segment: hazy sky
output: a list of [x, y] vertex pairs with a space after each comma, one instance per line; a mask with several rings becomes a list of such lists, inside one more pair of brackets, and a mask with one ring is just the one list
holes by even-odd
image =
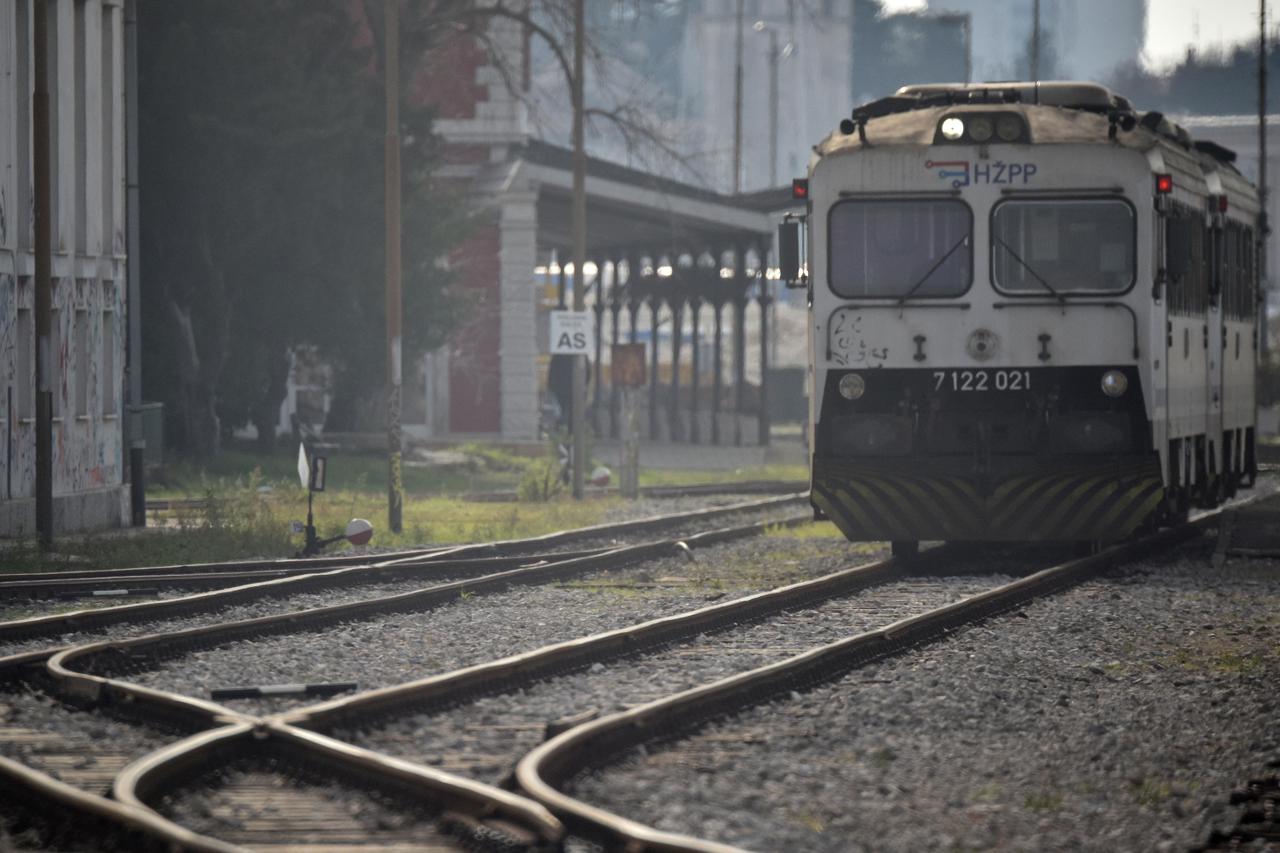
[[[1147, 66], [1154, 69], [1166, 68], [1184, 56], [1188, 46], [1193, 44], [1202, 50], [1227, 46], [1242, 40], [1257, 40], [1258, 0], [1148, 0], [1148, 28], [1144, 56]], [[922, 0], [882, 0], [884, 6], [891, 11], [922, 8], [927, 4]], [[1276, 11], [1273, 3], [1268, 2], [1268, 21], [1273, 22]], [[1275, 33], [1274, 27], [1268, 26], [1269, 31]]]

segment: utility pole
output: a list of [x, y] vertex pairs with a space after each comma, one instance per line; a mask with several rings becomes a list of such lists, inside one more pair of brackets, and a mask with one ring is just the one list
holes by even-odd
[[1267, 313], [1269, 299], [1267, 271], [1267, 245], [1270, 229], [1268, 212], [1269, 194], [1267, 184], [1267, 94], [1266, 90], [1267, 74], [1266, 0], [1259, 0], [1258, 98], [1258, 144], [1259, 152], [1258, 179], [1259, 201], [1261, 212], [1257, 229], [1257, 278], [1260, 290], [1258, 308], [1258, 318], [1259, 356], [1264, 364], [1269, 360], [1269, 327]]
[[125, 0], [125, 89], [127, 264], [127, 297], [128, 311], [126, 367], [129, 406], [128, 419], [131, 525], [138, 527], [146, 527], [145, 492], [145, 443], [142, 402], [140, 254], [140, 198], [138, 168], [138, 135], [137, 0]]
[[741, 191], [743, 87], [744, 78], [743, 59], [744, 44], [743, 32], [744, 0], [737, 0], [736, 9], [735, 46], [734, 134], [732, 191], [735, 195]]
[[[574, 0], [574, 68], [572, 86], [573, 117], [572, 136], [573, 151], [572, 218], [573, 246], [573, 305], [575, 313], [585, 311], [584, 274], [586, 247], [586, 221], [584, 122], [584, 57], [585, 23], [584, 0]], [[585, 427], [585, 355], [574, 355], [572, 366], [572, 412], [571, 419], [572, 441], [572, 494], [575, 499], [584, 498], [586, 454]]]
[[47, 0], [36, 0], [34, 7], [34, 36], [33, 147], [34, 191], [33, 208], [35, 247], [35, 355], [34, 362], [36, 377], [36, 519], [39, 542], [46, 548], [53, 544], [52, 466], [52, 396], [50, 339], [51, 335], [52, 258], [49, 88], [48, 79], [48, 25], [49, 9]]
[[385, 226], [386, 310], [388, 361], [388, 441], [389, 463], [388, 496], [388, 527], [392, 532], [401, 533], [403, 504], [401, 417], [401, 368], [402, 364], [401, 295], [400, 173], [398, 0], [384, 0], [385, 20], [385, 97], [386, 101], [385, 156]]
[[[771, 188], [777, 186], [777, 164], [779, 104], [779, 60], [780, 56], [776, 29], [768, 26], [769, 46], [768, 58], [770, 71], [769, 92], [769, 121], [770, 125], [769, 150], [769, 184]], [[763, 22], [758, 22], [757, 26], [763, 29]]]
[[1039, 79], [1040, 41], [1040, 0], [1033, 0], [1033, 11], [1032, 34], [1030, 49], [1030, 80], [1034, 82]]

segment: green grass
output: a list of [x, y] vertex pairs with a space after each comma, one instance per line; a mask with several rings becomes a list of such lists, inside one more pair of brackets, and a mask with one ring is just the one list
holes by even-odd
[[641, 460], [640, 482], [641, 486], [658, 486], [712, 483], [731, 483], [766, 480], [807, 482], [809, 478], [808, 466], [778, 464], [728, 470], [672, 469], [648, 469], [644, 467], [643, 456]]
[[[843, 534], [829, 521], [817, 521], [808, 523], [788, 526], [780, 525], [771, 526], [766, 529], [765, 536], [772, 538], [795, 539], [838, 539], [843, 538]], [[856, 553], [856, 546], [862, 543], [850, 543]]]
[[[201, 496], [208, 488], [232, 484], [254, 470], [259, 471], [262, 483], [273, 486], [298, 484], [296, 448], [278, 450], [270, 454], [237, 448], [226, 450], [202, 466], [181, 462], [170, 465], [147, 483], [148, 498], [169, 499]], [[467, 445], [459, 449], [471, 457], [467, 465], [427, 466], [407, 457], [402, 468], [402, 479], [406, 495], [420, 497], [512, 489], [519, 484], [530, 458], [494, 448]], [[359, 452], [329, 452], [327, 458], [326, 490], [384, 493], [387, 487], [388, 465], [385, 453]]]
[[[467, 464], [443, 466], [422, 464], [407, 456], [401, 473], [406, 494], [415, 497], [441, 496], [518, 489], [529, 465], [544, 456], [541, 448], [531, 448], [527, 454], [475, 442], [455, 448], [469, 457]], [[170, 465], [148, 482], [148, 498], [169, 499], [199, 496], [209, 487], [242, 478], [255, 469], [260, 471], [262, 481], [268, 485], [298, 484], [296, 447], [282, 447], [268, 454], [240, 447], [228, 449], [203, 466], [180, 462]], [[642, 466], [639, 479], [642, 486], [660, 486], [757, 481], [761, 480], [808, 481], [808, 470], [805, 465], [772, 465], [724, 470], [656, 469]], [[384, 452], [328, 452], [326, 489], [383, 492], [387, 486], [387, 461]]]
[[1171, 791], [1170, 785], [1164, 782], [1148, 778], [1130, 781], [1130, 792], [1137, 804], [1150, 808], [1156, 808], [1166, 801], [1170, 797]]
[[[328, 452], [326, 491], [314, 495], [315, 526], [321, 538], [339, 534], [352, 517], [367, 518], [375, 527], [373, 546], [397, 549], [426, 545], [528, 537], [607, 521], [625, 504], [619, 496], [574, 502], [560, 490], [528, 500], [545, 483], [546, 454], [534, 447], [530, 455], [490, 445], [471, 444], [456, 448], [467, 457], [463, 464], [423, 467], [408, 462], [403, 470], [405, 493], [401, 534], [390, 534], [387, 523], [387, 462], [382, 453]], [[149, 530], [59, 538], [51, 551], [43, 552], [30, 542], [14, 542], [0, 549], [0, 572], [161, 565], [292, 556], [302, 545], [302, 535], [289, 533], [289, 522], [306, 520], [308, 494], [298, 485], [296, 448], [281, 447], [269, 454], [234, 446], [203, 466], [178, 461], [148, 479], [148, 499], [200, 499], [201, 507], [149, 512]], [[644, 471], [645, 482], [668, 484], [806, 478], [804, 466], [771, 466], [731, 471]], [[456, 499], [461, 493], [518, 489], [526, 499], [518, 502], [469, 502]], [[777, 534], [800, 538], [839, 535], [827, 532], [785, 531]], [[331, 547], [327, 553], [342, 553], [345, 543]]]
[[1061, 808], [1064, 800], [1063, 795], [1056, 791], [1047, 790], [1030, 793], [1024, 799], [1024, 808], [1030, 811], [1041, 812], [1056, 812]]

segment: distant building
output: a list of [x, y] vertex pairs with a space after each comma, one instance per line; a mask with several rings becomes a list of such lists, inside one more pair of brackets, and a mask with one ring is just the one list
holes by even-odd
[[[1193, 138], [1215, 142], [1235, 152], [1237, 156], [1235, 164], [1241, 173], [1256, 184], [1258, 177], [1259, 154], [1258, 137], [1258, 117], [1254, 115], [1224, 115], [1218, 116], [1194, 115], [1173, 117], [1176, 122], [1188, 130]], [[1276, 180], [1280, 175], [1280, 114], [1267, 115], [1268, 143], [1267, 172], [1269, 185], [1272, 189], [1268, 196], [1267, 213], [1269, 222], [1280, 222], [1280, 201], [1275, 190]], [[1268, 282], [1278, 280], [1275, 271], [1280, 263], [1280, 229], [1272, 228], [1267, 238], [1267, 262], [1268, 270], [1264, 271]]]
[[[744, 76], [742, 114], [743, 132], [741, 190], [759, 189], [769, 185], [771, 32], [781, 54], [790, 43], [789, 54], [778, 59], [777, 177], [780, 183], [805, 173], [812, 148], [852, 110], [851, 75], [852, 14], [849, 2], [795, 2], [791, 0], [761, 0], [745, 4], [743, 58]], [[737, 30], [737, 0], [706, 0], [690, 18], [686, 29], [682, 67], [681, 119], [694, 137], [686, 146], [713, 161], [712, 185], [723, 191], [733, 188], [735, 57]]]
[[[1042, 44], [1039, 78], [1044, 79], [1076, 79], [1106, 82], [1118, 67], [1137, 60], [1145, 39], [1146, 25], [1146, 0], [1040, 0]], [[1028, 75], [1034, 0], [928, 0], [928, 10], [937, 13], [964, 13], [972, 16], [973, 80], [1027, 79]]]
[[966, 82], [970, 79], [970, 18], [968, 14], [929, 14], [911, 13], [884, 15], [882, 6], [875, 0], [853, 0], [852, 67], [852, 88], [855, 103], [862, 103], [891, 94], [898, 88], [905, 85], [943, 81]]
[[[53, 276], [53, 487], [55, 531], [121, 526], [128, 513], [122, 454], [126, 268], [123, 0], [63, 0], [49, 3]], [[34, 226], [32, 214], [32, 131], [33, 51], [32, 0], [0, 3], [0, 431], [0, 536], [35, 534], [35, 417]]]

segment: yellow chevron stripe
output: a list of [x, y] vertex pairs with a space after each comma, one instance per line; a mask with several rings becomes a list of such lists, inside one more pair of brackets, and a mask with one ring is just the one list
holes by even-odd
[[1105, 492], [1105, 487], [1111, 478], [1106, 475], [1096, 475], [1086, 479], [1058, 502], [1054, 511], [1048, 514], [1046, 521], [1050, 524], [1052, 529], [1059, 529], [1066, 530], [1071, 529], [1078, 519], [1078, 507], [1081, 502], [1086, 500], [1095, 490], [1101, 487]]
[[1085, 525], [1089, 523], [1094, 513], [1103, 503], [1111, 500], [1120, 489], [1115, 482], [1106, 482], [1096, 493], [1086, 498], [1080, 506], [1076, 508], [1074, 522], [1066, 526], [1067, 538], [1076, 538], [1076, 531], [1085, 531]]
[[883, 529], [887, 531], [886, 538], [911, 538], [914, 527], [912, 523], [916, 515], [912, 506], [898, 490], [895, 483], [880, 478], [864, 477], [861, 484], [863, 488], [862, 493], [868, 504], [878, 510], [877, 514], [883, 519]]
[[920, 483], [904, 480], [901, 485], [904, 490], [910, 492], [922, 509], [931, 512], [934, 518], [941, 522], [942, 528], [949, 532], [959, 530], [960, 520], [954, 510], [949, 511], [941, 506], [925, 489]]
[[1043, 478], [1032, 486], [1041, 486], [1043, 490], [1033, 497], [1027, 499], [1026, 505], [1018, 506], [1022, 501], [1010, 498], [1005, 500], [1003, 510], [997, 514], [993, 512], [992, 526], [998, 529], [1010, 524], [1012, 516], [1020, 510], [1023, 517], [1035, 517], [1046, 511], [1047, 503], [1079, 478], [1070, 475], [1064, 476], [1059, 475], [1056, 481], [1052, 476]]

